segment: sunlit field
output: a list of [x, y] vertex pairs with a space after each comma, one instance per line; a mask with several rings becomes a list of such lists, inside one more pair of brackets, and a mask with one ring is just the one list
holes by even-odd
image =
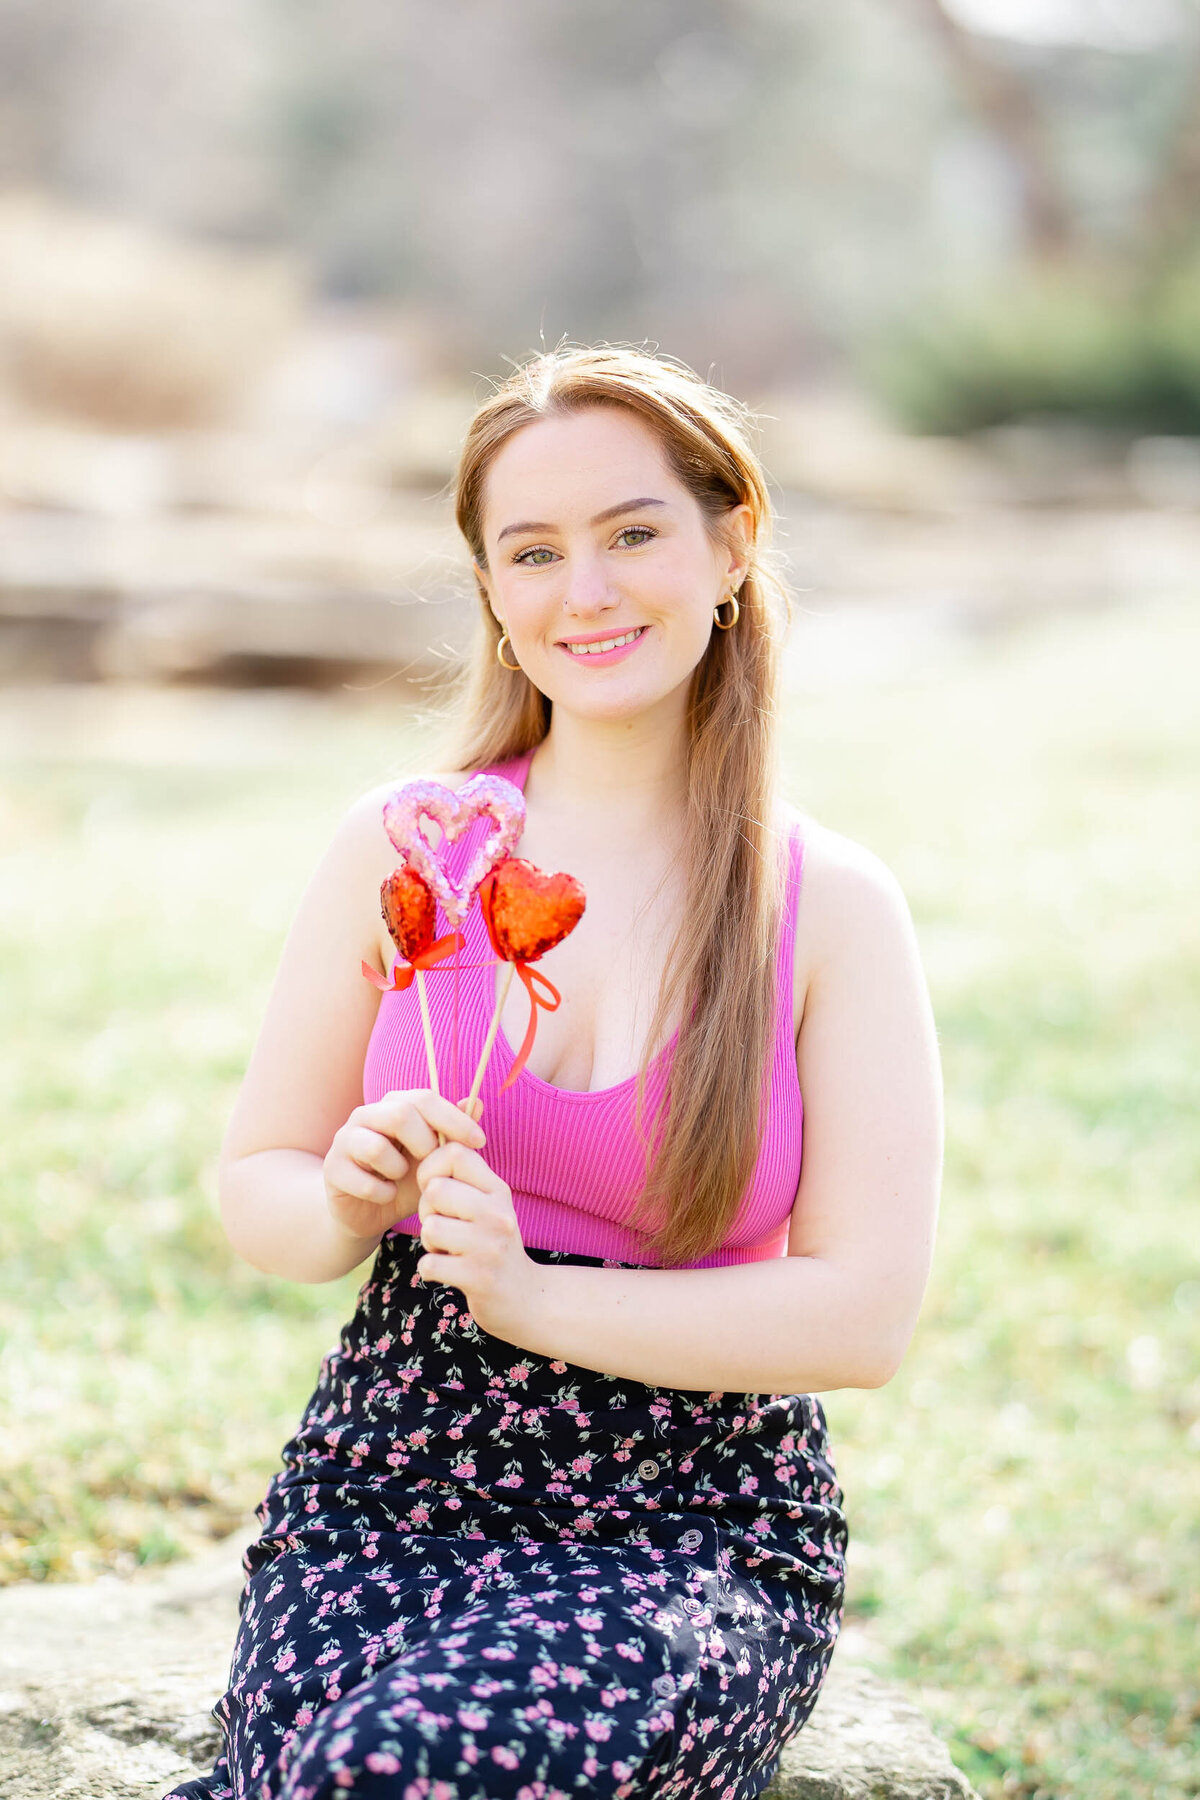
[[[1200, 619], [1168, 607], [1052, 620], [942, 658], [923, 677], [796, 688], [787, 704], [786, 781], [793, 800], [885, 858], [908, 892], [933, 992], [947, 1085], [947, 1163], [936, 1270], [905, 1367], [885, 1389], [826, 1397], [853, 1533], [847, 1631], [882, 1672], [905, 1680], [984, 1795], [1084, 1800], [1200, 1794], [1200, 1224], [1200, 929], [1197, 925]], [[8, 731], [0, 794], [0, 967], [6, 1027], [0, 1047], [0, 1580], [66, 1580], [170, 1560], [246, 1524], [365, 1272], [319, 1289], [262, 1277], [232, 1256], [215, 1213], [214, 1156], [296, 900], [344, 805], [365, 787], [420, 759], [424, 727], [383, 689], [369, 700], [182, 695], [178, 724], [64, 750], [46, 720], [32, 737]]]

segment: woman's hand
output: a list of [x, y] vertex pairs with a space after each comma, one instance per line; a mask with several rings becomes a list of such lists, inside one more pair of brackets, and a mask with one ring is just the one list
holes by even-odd
[[335, 1222], [354, 1237], [366, 1238], [381, 1236], [398, 1221], [418, 1209], [418, 1193], [414, 1169], [438, 1147], [439, 1134], [457, 1149], [481, 1147], [486, 1138], [477, 1122], [449, 1100], [425, 1090], [391, 1092], [375, 1102], [355, 1109], [334, 1137], [323, 1163], [327, 1206]]
[[418, 1260], [417, 1271], [425, 1280], [446, 1282], [463, 1290], [473, 1319], [486, 1331], [517, 1344], [522, 1323], [536, 1302], [540, 1268], [525, 1252], [510, 1190], [475, 1150], [460, 1139], [433, 1150], [420, 1163], [415, 1174], [420, 1192], [421, 1240], [428, 1252]]

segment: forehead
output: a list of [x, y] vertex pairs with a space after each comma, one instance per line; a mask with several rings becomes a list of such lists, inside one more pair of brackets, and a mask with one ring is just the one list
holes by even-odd
[[489, 467], [484, 494], [484, 531], [488, 536], [514, 521], [527, 518], [564, 525], [640, 494], [683, 501], [691, 498], [668, 466], [660, 439], [649, 425], [624, 406], [599, 405], [571, 413], [541, 419], [520, 428], [503, 445]]

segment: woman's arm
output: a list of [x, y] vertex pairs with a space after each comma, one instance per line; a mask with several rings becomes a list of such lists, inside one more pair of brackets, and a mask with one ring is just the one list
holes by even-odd
[[[286, 940], [256, 1043], [224, 1135], [218, 1165], [221, 1217], [232, 1246], [257, 1269], [307, 1283], [329, 1282], [352, 1270], [374, 1251], [390, 1224], [418, 1210], [415, 1161], [437, 1143], [429, 1119], [462, 1142], [480, 1142], [476, 1127], [444, 1099], [395, 1095], [363, 1108], [362, 1069], [380, 995], [360, 974], [360, 960], [381, 967], [380, 884], [397, 859], [382, 827], [381, 808], [387, 788], [369, 792], [348, 810], [307, 886]], [[348, 1152], [340, 1158], [335, 1209], [331, 1209], [326, 1157], [340, 1132]], [[387, 1181], [370, 1172], [370, 1157], [386, 1164]], [[361, 1232], [363, 1220], [376, 1221], [379, 1228]]]
[[[797, 1054], [805, 1111], [804, 1159], [786, 1256], [769, 1262], [695, 1270], [624, 1270], [533, 1263], [520, 1311], [487, 1327], [524, 1349], [650, 1384], [708, 1391], [803, 1392], [882, 1385], [896, 1372], [915, 1326], [930, 1266], [942, 1170], [942, 1089], [935, 1026], [909, 909], [897, 880], [878, 858], [835, 833], [811, 825], [797, 932], [797, 973], [804, 1004]], [[423, 1169], [466, 1159], [438, 1150]], [[439, 1274], [453, 1267], [453, 1257], [436, 1262]]]

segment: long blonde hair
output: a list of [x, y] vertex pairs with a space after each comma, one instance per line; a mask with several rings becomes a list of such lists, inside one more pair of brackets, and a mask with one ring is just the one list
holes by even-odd
[[[479, 407], [467, 431], [456, 478], [456, 522], [481, 569], [486, 570], [482, 520], [487, 471], [498, 450], [516, 431], [537, 420], [603, 404], [625, 406], [656, 431], [671, 469], [700, 505], [713, 540], [727, 542], [722, 516], [742, 502], [753, 512], [751, 567], [738, 592], [740, 615], [733, 630], [716, 630], [694, 673], [688, 702], [687, 805], [682, 854], [686, 901], [666, 965], [637, 1083], [637, 1119], [646, 1149], [646, 1176], [631, 1221], [664, 1264], [698, 1262], [726, 1237], [755, 1166], [776, 1016], [776, 965], [782, 889], [781, 848], [775, 828], [775, 723], [778, 652], [790, 609], [786, 590], [768, 555], [772, 508], [761, 465], [748, 440], [753, 421], [748, 409], [674, 359], [624, 346], [559, 347], [516, 368]], [[496, 661], [500, 630], [479, 584], [483, 624], [461, 686], [462, 733], [449, 766], [474, 770], [515, 757], [540, 743], [549, 729], [551, 705], [522, 671], [509, 672]], [[660, 1107], [646, 1124], [646, 1075], [656, 1046], [677, 1014], [681, 1021]]]

